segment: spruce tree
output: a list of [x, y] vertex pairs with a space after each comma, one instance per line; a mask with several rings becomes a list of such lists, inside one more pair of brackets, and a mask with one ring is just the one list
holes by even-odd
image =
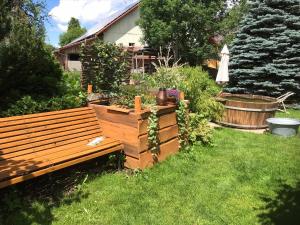
[[232, 42], [230, 50], [231, 56], [229, 69], [230, 75], [230, 81], [226, 91], [234, 93], [247, 93], [274, 96], [276, 97], [288, 91], [292, 91], [296, 93], [295, 98], [300, 99], [300, 0], [253, 0], [249, 2], [251, 8], [241, 24], [235, 40]]

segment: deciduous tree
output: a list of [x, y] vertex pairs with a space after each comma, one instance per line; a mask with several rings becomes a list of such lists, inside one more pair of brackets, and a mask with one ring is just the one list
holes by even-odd
[[185, 62], [189, 62], [191, 65], [200, 63], [203, 58], [208, 58], [213, 51], [213, 46], [209, 45], [208, 38], [218, 32], [218, 23], [219, 21], [218, 14], [224, 7], [224, 0], [175, 0], [171, 1], [151, 0], [141, 0], [141, 18], [139, 23], [141, 26], [144, 33], [144, 38], [146, 43], [155, 48], [171, 46], [174, 51], [176, 58], [180, 58]]
[[45, 38], [44, 20], [46, 15], [43, 11], [44, 7], [42, 3], [30, 0], [20, 0], [16, 1], [4, 0], [1, 3], [1, 26], [0, 49], [0, 111], [8, 104], [11, 103], [25, 95], [38, 96], [51, 96], [58, 92], [58, 84], [61, 79], [62, 73], [59, 66], [55, 61], [50, 51], [45, 46], [44, 40]]

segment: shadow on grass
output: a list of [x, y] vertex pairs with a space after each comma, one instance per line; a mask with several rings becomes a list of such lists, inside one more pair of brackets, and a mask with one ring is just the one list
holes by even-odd
[[276, 196], [272, 198], [271, 197], [263, 196], [261, 198], [265, 203], [265, 207], [258, 209], [263, 212], [258, 215], [261, 224], [266, 225], [299, 225], [300, 221], [300, 181], [294, 187], [281, 182], [276, 192]]
[[6, 225], [26, 225], [35, 224], [48, 225], [52, 224], [55, 218], [52, 212], [53, 208], [59, 207], [61, 205], [69, 205], [75, 202], [79, 202], [88, 197], [89, 195], [88, 191], [84, 188], [88, 183], [101, 174], [108, 172], [115, 171], [117, 168], [116, 163], [109, 160], [109, 156], [102, 157], [92, 160], [67, 168], [30, 180], [18, 184], [4, 189], [0, 189], [0, 224]]

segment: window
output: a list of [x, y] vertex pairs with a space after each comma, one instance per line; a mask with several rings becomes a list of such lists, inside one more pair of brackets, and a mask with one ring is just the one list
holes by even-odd
[[135, 45], [135, 43], [129, 43], [130, 48], [131, 47], [134, 47]]
[[68, 56], [68, 60], [71, 61], [79, 61], [80, 59], [80, 58], [79, 54], [69, 54]]

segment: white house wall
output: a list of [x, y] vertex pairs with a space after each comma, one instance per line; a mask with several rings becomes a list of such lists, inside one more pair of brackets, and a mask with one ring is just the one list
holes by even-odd
[[69, 71], [81, 71], [82, 69], [81, 67], [82, 65], [80, 61], [72, 61], [68, 60], [68, 64], [67, 67]]
[[123, 45], [124, 47], [128, 47], [130, 42], [131, 43], [135, 43], [135, 46], [143, 46], [141, 40], [143, 36], [143, 34], [141, 28], [135, 23], [139, 20], [140, 16], [140, 12], [139, 9], [138, 9], [133, 12], [127, 15], [108, 29], [105, 33], [104, 31], [103, 40], [105, 41]]

